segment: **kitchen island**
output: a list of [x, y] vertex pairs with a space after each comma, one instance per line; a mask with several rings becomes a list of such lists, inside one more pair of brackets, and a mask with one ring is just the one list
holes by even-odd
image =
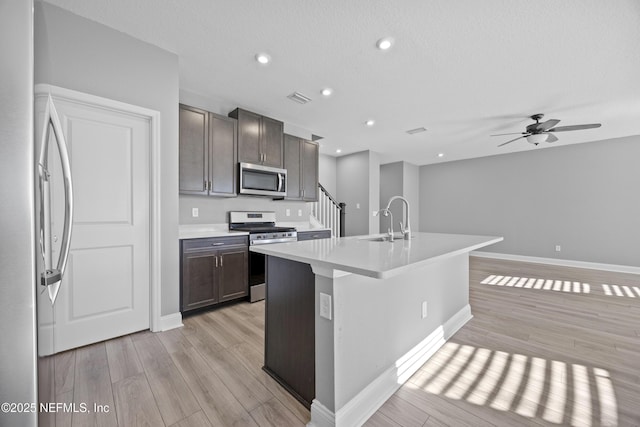
[[[281, 315], [280, 324], [312, 323], [315, 360], [305, 366], [315, 366], [315, 391], [312, 402], [310, 426], [360, 426], [452, 335], [472, 317], [469, 302], [468, 252], [502, 241], [501, 237], [427, 233], [414, 233], [411, 240], [381, 241], [381, 235], [326, 239], [259, 246], [253, 246], [250, 250], [267, 255], [267, 325], [265, 339], [265, 370], [271, 370], [268, 355], [273, 346], [287, 345], [277, 329], [269, 328], [269, 313]], [[286, 314], [299, 291], [303, 299], [308, 298], [306, 307], [313, 312], [313, 316], [301, 309], [303, 300], [296, 304], [298, 309]], [[296, 270], [312, 280], [312, 285], [292, 279]], [[281, 266], [289, 268], [286, 272], [279, 271]], [[300, 265], [290, 269], [292, 262]], [[305, 267], [314, 274], [305, 273]]]

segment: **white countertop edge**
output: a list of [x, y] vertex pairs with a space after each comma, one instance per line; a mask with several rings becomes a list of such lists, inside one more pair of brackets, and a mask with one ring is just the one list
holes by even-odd
[[341, 271], [378, 279], [384, 279], [398, 275], [410, 270], [447, 258], [470, 252], [480, 248], [494, 244], [503, 240], [503, 237], [496, 237], [486, 241], [452, 251], [409, 264], [383, 271], [370, 270], [323, 260], [309, 259], [308, 257], [295, 254], [276, 254], [271, 252], [268, 247], [270, 245], [260, 246], [251, 246], [250, 250], [256, 252], [300, 262], [325, 270], [337, 270]]
[[[187, 224], [179, 225], [179, 232], [178, 234], [179, 240], [200, 238], [217, 237], [223, 237], [247, 235], [250, 233], [243, 231], [230, 231], [228, 223], [222, 223], [218, 224]], [[295, 227], [297, 232], [310, 232], [330, 230], [330, 228], [314, 227], [310, 224], [306, 222], [277, 222], [275, 226], [291, 227]]]

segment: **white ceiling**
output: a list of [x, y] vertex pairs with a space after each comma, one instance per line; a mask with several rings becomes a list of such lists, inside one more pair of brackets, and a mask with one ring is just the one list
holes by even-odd
[[[403, 160], [419, 165], [640, 134], [640, 0], [482, 0], [345, 0], [46, 0], [51, 3], [177, 54], [180, 61], [180, 89], [260, 112], [322, 136], [321, 152], [333, 155], [341, 147], [342, 155], [368, 149], [381, 153], [382, 163]], [[498, 149], [497, 145], [514, 137], [489, 137], [490, 133], [523, 132], [533, 113], [545, 113], [545, 119], [562, 119], [560, 126], [587, 123], [603, 123], [600, 129], [558, 133], [559, 142], [533, 147], [523, 139]], [[383, 52], [374, 47], [377, 40], [386, 36], [395, 38], [393, 49]], [[297, 90], [313, 99], [303, 106], [286, 98]], [[265, 51], [273, 58], [266, 67], [255, 62], [254, 54]], [[404, 131], [423, 126], [429, 131], [411, 136]], [[331, 87], [335, 93], [327, 99], [319, 93], [323, 87]], [[363, 124], [370, 117], [377, 122], [371, 129]]]

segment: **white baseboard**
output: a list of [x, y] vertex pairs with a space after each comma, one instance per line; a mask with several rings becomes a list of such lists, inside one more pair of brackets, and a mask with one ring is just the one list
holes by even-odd
[[172, 314], [160, 317], [158, 326], [158, 330], [152, 332], [160, 332], [165, 331], [183, 326], [182, 320], [182, 316], [180, 312], [177, 312]]
[[313, 401], [311, 407], [311, 420], [306, 426], [311, 427], [358, 427], [365, 423], [426, 361], [457, 331], [472, 318], [470, 306], [466, 305], [446, 322], [433, 332], [386, 370], [346, 404], [335, 413], [329, 410], [317, 400]]
[[569, 260], [550, 258], [508, 254], [480, 251], [472, 251], [469, 256], [474, 256], [486, 258], [502, 259], [506, 260], [527, 262], [562, 266], [589, 269], [636, 274], [640, 274], [640, 267], [611, 264], [587, 262], [583, 261]]

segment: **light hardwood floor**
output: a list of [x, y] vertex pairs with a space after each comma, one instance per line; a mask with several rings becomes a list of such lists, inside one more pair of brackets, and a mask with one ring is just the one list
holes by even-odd
[[[366, 422], [367, 427], [458, 426], [640, 426], [640, 276], [471, 257], [470, 268], [470, 298], [474, 317]], [[155, 334], [147, 331], [55, 355], [57, 401], [105, 405], [109, 412], [58, 413], [57, 426], [276, 426], [304, 426], [309, 420], [309, 412], [262, 371], [264, 336], [264, 303], [240, 303], [185, 318], [183, 328]]]

